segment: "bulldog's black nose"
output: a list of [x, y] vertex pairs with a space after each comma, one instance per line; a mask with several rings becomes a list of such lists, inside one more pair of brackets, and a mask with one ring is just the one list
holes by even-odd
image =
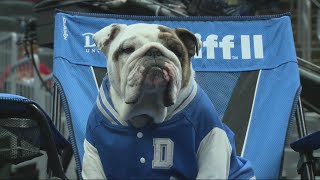
[[157, 48], [153, 47], [149, 49], [145, 54], [146, 56], [150, 56], [154, 58], [158, 56], [161, 56], [162, 54], [160, 50]]

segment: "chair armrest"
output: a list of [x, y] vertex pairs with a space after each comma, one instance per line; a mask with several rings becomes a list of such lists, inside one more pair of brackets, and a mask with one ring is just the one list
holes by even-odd
[[[28, 105], [34, 105], [43, 113], [47, 120], [50, 130], [52, 134], [58, 150], [62, 150], [68, 146], [69, 142], [64, 137], [56, 128], [53, 123], [50, 117], [38, 104], [31, 100], [25, 97], [17, 95], [12, 94], [0, 93], [0, 117], [12, 116], [16, 117], [20, 115], [21, 116], [31, 116], [30, 114], [26, 114], [27, 106]], [[42, 140], [40, 145], [44, 144]]]
[[0, 93], [0, 119], [13, 118], [28, 118], [32, 119], [37, 122], [40, 130], [40, 146], [45, 147], [48, 157], [48, 163], [51, 168], [53, 175], [62, 179], [67, 179], [64, 173], [60, 163], [57, 150], [59, 149], [55, 142], [64, 144], [68, 144], [66, 140], [63, 137], [57, 130], [50, 119], [50, 117], [46, 114], [44, 110], [34, 102], [24, 97], [10, 94], [4, 94]]
[[299, 152], [309, 152], [320, 148], [320, 131], [317, 131], [317, 132], [310, 134], [309, 135], [299, 139], [296, 141], [290, 144], [291, 147], [294, 151]]

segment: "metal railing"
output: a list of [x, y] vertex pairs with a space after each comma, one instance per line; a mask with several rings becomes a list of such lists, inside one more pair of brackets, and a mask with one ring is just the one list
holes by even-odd
[[16, 44], [18, 37], [19, 36], [15, 33], [9, 33], [7, 34], [3, 34], [0, 38], [0, 74], [11, 64], [16, 62], [17, 60], [17, 55], [18, 49]]
[[[317, 39], [320, 43], [320, 1], [318, 0], [291, 0], [296, 2], [297, 6], [297, 21], [296, 25], [297, 35], [296, 44], [299, 44], [301, 48], [301, 53], [300, 58], [307, 60], [310, 62], [314, 62], [313, 55], [312, 57], [313, 50], [317, 50], [320, 51], [320, 48], [315, 48], [313, 43], [314, 37], [312, 36], [314, 30], [316, 33]], [[316, 24], [315, 28], [314, 26], [313, 28], [312, 24]], [[314, 22], [313, 18], [316, 18]], [[319, 60], [320, 58], [316, 59]]]
[[301, 49], [302, 53], [301, 54], [301, 58], [311, 61], [312, 46], [311, 48], [312, 42], [311, 36], [312, 34], [312, 13], [311, 15], [312, 7], [312, 1], [310, 0], [298, 0], [297, 3], [297, 28], [296, 26], [297, 32], [297, 38], [296, 42], [300, 44], [301, 44]]
[[[36, 73], [34, 68], [33, 71], [33, 75], [34, 74], [32, 78], [20, 79], [19, 74], [20, 68], [31, 63], [31, 58], [26, 57], [21, 60], [17, 61], [11, 65], [10, 71], [10, 75], [8, 77], [5, 81], [5, 92], [8, 93], [20, 95], [28, 98], [33, 100], [46, 110], [46, 111], [49, 115], [52, 111], [52, 102], [53, 102], [51, 94], [48, 92], [46, 90], [41, 83], [42, 82], [38, 79], [40, 78], [35, 75]], [[47, 75], [49, 76], [44, 77], [45, 82], [49, 84], [53, 83], [52, 82], [52, 75]], [[37, 55], [35, 55], [34, 58], [36, 62], [37, 66], [39, 66], [39, 59]]]

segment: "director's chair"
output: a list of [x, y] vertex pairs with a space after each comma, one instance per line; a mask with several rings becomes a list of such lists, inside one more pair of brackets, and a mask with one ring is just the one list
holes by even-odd
[[[292, 148], [300, 153], [298, 168], [302, 178], [313, 179], [317, 173], [315, 164], [320, 161], [312, 156], [312, 151], [319, 148], [319, 132], [310, 135], [306, 134], [306, 128], [302, 106], [299, 97], [301, 90], [298, 67], [289, 14], [266, 16], [244, 17], [164, 17], [142, 16], [116, 15], [70, 12], [63, 12], [57, 11], [55, 18], [54, 61], [54, 94], [55, 104], [54, 111], [57, 112], [61, 103], [66, 116], [70, 137], [70, 141], [74, 154], [78, 175], [81, 179], [81, 168], [84, 151], [83, 146], [88, 115], [95, 102], [103, 78], [107, 72], [105, 56], [95, 48], [92, 38], [93, 34], [107, 25], [114, 23], [132, 24], [137, 23], [152, 23], [165, 25], [173, 28], [180, 27], [186, 28], [195, 33], [202, 42], [203, 46], [200, 50], [198, 55], [194, 57], [192, 62], [196, 75], [196, 81], [204, 90], [212, 101], [222, 121], [232, 129], [236, 137], [236, 147], [239, 155], [250, 160], [253, 166], [257, 179], [277, 179], [281, 177], [284, 150], [289, 130], [295, 117], [297, 124], [300, 140], [292, 144]], [[8, 113], [13, 108], [22, 105], [13, 103], [23, 97], [4, 98], [9, 95], [1, 95], [1, 104]], [[63, 179], [66, 178], [61, 171], [55, 170], [52, 175]], [[1, 119], [9, 120], [13, 118], [6, 113], [1, 113]], [[49, 118], [43, 118], [41, 123], [50, 124]], [[58, 141], [58, 138], [50, 138], [50, 142]], [[59, 156], [54, 151], [55, 159]], [[51, 166], [58, 169], [62, 166]], [[59, 117], [56, 114], [53, 118]], [[33, 116], [33, 112], [28, 115]]]

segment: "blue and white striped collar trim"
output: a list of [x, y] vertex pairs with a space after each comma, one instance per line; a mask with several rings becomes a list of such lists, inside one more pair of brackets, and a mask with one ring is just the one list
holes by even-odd
[[[115, 125], [119, 125], [128, 126], [128, 122], [120, 121], [120, 117], [118, 113], [115, 109], [108, 92], [109, 87], [109, 83], [107, 79], [108, 78], [105, 78], [102, 83], [99, 91], [99, 95], [96, 101], [97, 106], [99, 110], [106, 119], [110, 121], [111, 124]], [[196, 95], [197, 91], [197, 83], [194, 83], [194, 84], [190, 93], [173, 112], [173, 113], [166, 118], [166, 121], [170, 119], [175, 115], [180, 112], [188, 105], [189, 105]]]
[[105, 78], [102, 83], [99, 91], [99, 95], [96, 102], [97, 106], [99, 110], [106, 119], [110, 121], [110, 123], [114, 124], [115, 125], [119, 125], [128, 126], [127, 122], [121, 121], [120, 122], [120, 117], [118, 113], [115, 109], [112, 102], [110, 97], [109, 96], [108, 91], [109, 87], [108, 80]]
[[194, 83], [191, 91], [189, 95], [182, 101], [180, 105], [178, 105], [176, 109], [168, 116], [166, 117], [165, 121], [169, 120], [175, 115], [180, 112], [190, 104], [194, 98], [196, 96], [198, 87], [197, 88], [197, 83]]

